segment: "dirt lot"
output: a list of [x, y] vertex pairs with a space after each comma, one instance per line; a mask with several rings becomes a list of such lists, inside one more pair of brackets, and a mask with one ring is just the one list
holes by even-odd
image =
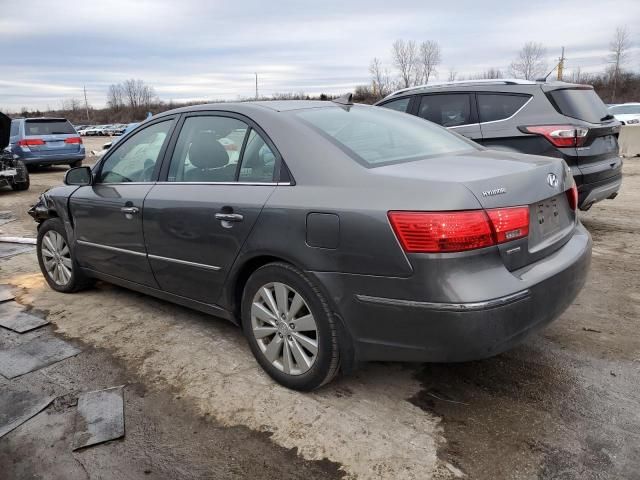
[[[48, 289], [38, 270], [35, 254], [27, 253], [0, 260], [0, 283], [12, 284], [20, 302], [46, 313], [56, 332], [86, 349], [80, 356], [23, 377], [20, 381], [40, 389], [47, 381], [57, 396], [126, 382], [127, 435], [125, 439], [89, 449], [72, 458], [64, 438], [73, 425], [53, 406], [0, 440], [0, 467], [12, 478], [50, 478], [40, 465], [47, 465], [50, 472], [69, 472], [81, 462], [88, 478], [111, 478], [116, 458], [124, 459], [117, 478], [240, 478], [244, 477], [283, 478], [451, 478], [460, 476], [471, 479], [633, 479], [640, 478], [640, 340], [640, 159], [630, 159], [624, 166], [625, 181], [620, 196], [580, 215], [594, 238], [592, 269], [585, 290], [559, 320], [512, 351], [489, 360], [460, 365], [370, 364], [312, 394], [295, 393], [277, 386], [258, 369], [240, 332], [225, 321], [105, 284], [76, 295], [62, 295]], [[19, 219], [0, 226], [0, 235], [35, 235], [35, 225], [24, 212], [42, 190], [61, 181], [64, 167], [33, 173], [31, 191], [20, 193], [0, 191], [0, 210], [13, 210]], [[50, 449], [37, 444], [47, 424], [59, 425], [45, 437]], [[78, 472], [58, 478], [82, 478]], [[12, 339], [0, 337], [0, 348]]]

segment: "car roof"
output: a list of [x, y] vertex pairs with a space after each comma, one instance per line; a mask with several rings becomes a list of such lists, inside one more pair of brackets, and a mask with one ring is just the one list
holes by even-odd
[[525, 92], [529, 92], [534, 89], [542, 88], [546, 91], [562, 88], [593, 88], [589, 86], [557, 81], [545, 82], [541, 82], [518, 79], [484, 79], [480, 80], [474, 80], [432, 83], [427, 85], [419, 85], [398, 90], [385, 97], [382, 101], [420, 93], [427, 93], [451, 91], [483, 91], [500, 92], [504, 91]]
[[212, 110], [233, 112], [248, 115], [259, 112], [269, 112], [274, 113], [315, 108], [339, 108], [339, 105], [330, 101], [310, 100], [275, 100], [273, 101], [224, 102], [204, 104], [182, 107], [157, 114], [152, 118], [159, 118], [163, 116], [181, 113], [185, 113]]

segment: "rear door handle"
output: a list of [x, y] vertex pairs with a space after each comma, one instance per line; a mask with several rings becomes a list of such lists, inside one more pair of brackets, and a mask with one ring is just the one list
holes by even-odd
[[139, 213], [139, 208], [137, 207], [122, 207], [121, 210], [122, 213], [127, 214], [135, 214]]
[[216, 219], [221, 221], [232, 222], [239, 222], [243, 221], [243, 215], [235, 213], [216, 213], [215, 216]]

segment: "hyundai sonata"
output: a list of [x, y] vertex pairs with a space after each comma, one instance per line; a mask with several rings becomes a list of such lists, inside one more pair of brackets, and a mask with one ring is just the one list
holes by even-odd
[[241, 327], [258, 362], [272, 378], [291, 389], [310, 390], [330, 381], [340, 369], [349, 371], [356, 362], [377, 360], [447, 362], [479, 359], [500, 353], [559, 316], [583, 287], [590, 260], [592, 240], [576, 216], [577, 190], [567, 165], [560, 159], [491, 151], [425, 120], [390, 110], [352, 104], [348, 98], [330, 102], [296, 101], [201, 105], [169, 111], [147, 120], [113, 146], [93, 168], [81, 167], [67, 171], [64, 185], [44, 193], [29, 213], [39, 222], [37, 252], [43, 275], [53, 290], [72, 293], [100, 279], [231, 320]]

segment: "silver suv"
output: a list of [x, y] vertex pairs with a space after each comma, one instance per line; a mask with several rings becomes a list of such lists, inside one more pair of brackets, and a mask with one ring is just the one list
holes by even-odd
[[448, 128], [491, 149], [563, 158], [570, 167], [579, 189], [579, 209], [586, 210], [600, 200], [615, 198], [622, 183], [622, 160], [619, 156], [618, 139], [620, 124], [609, 112], [591, 86], [557, 82], [537, 82], [514, 79], [497, 79], [493, 80], [463, 81], [413, 87], [396, 91], [376, 104], [385, 107], [415, 115]]

